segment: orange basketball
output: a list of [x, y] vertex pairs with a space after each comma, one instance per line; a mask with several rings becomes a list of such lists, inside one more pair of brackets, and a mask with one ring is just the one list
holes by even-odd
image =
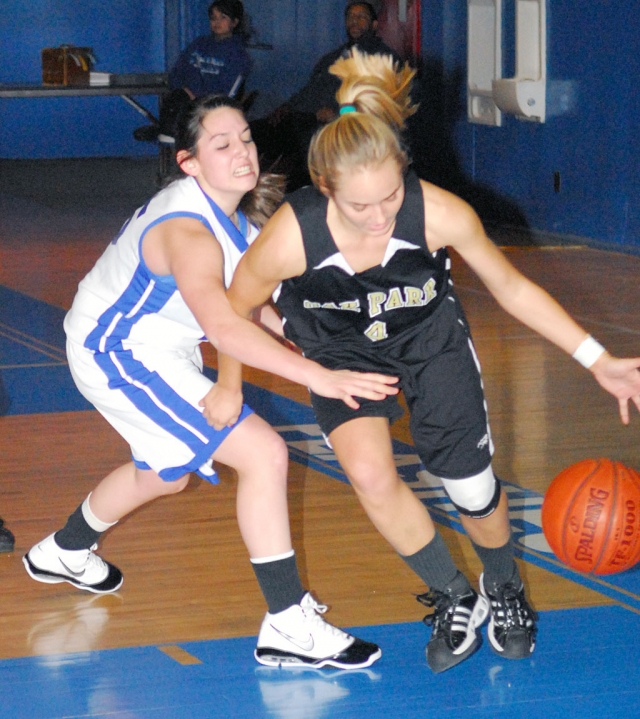
[[621, 572], [635, 565], [640, 559], [640, 474], [616, 461], [605, 459], [586, 459], [563, 470], [551, 483], [544, 497], [542, 508], [542, 529], [551, 548], [558, 558], [567, 565], [582, 572], [603, 575]]

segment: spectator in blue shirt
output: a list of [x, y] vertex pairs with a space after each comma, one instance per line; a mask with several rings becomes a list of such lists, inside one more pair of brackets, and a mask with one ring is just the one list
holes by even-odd
[[192, 99], [209, 94], [222, 94], [232, 97], [236, 96], [250, 69], [250, 57], [245, 47], [243, 30], [244, 10], [241, 0], [216, 0], [209, 6], [209, 15], [211, 34], [196, 38], [181, 54], [169, 75], [169, 84], [172, 89], [183, 89]]
[[163, 101], [160, 113], [160, 124], [138, 128], [133, 134], [136, 139], [146, 141], [159, 140], [166, 143], [173, 142], [178, 117], [191, 100], [209, 94], [221, 94], [230, 97], [238, 97], [251, 67], [251, 60], [245, 45], [246, 33], [244, 27], [244, 8], [241, 0], [214, 0], [208, 10], [211, 33], [197, 38], [181, 53], [169, 74], [170, 93]]

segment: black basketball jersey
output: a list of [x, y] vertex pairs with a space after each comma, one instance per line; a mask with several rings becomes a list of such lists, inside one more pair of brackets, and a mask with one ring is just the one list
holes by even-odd
[[[450, 262], [445, 247], [431, 254], [427, 248], [425, 236], [424, 203], [421, 185], [416, 174], [410, 171], [405, 179], [405, 195], [382, 263], [362, 272], [353, 272], [336, 246], [326, 222], [328, 199], [313, 187], [305, 187], [287, 197], [301, 228], [307, 263], [305, 274], [284, 281], [276, 295], [276, 305], [286, 321], [284, 327], [286, 337], [302, 349], [307, 357], [316, 359], [343, 356], [349, 348], [359, 355], [377, 356], [386, 355], [398, 341], [403, 343], [420, 330], [421, 323], [431, 316], [448, 292]], [[336, 367], [336, 362], [321, 361], [326, 365]]]

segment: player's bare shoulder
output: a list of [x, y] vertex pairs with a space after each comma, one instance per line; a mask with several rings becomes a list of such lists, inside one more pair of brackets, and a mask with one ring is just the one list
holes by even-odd
[[187, 261], [195, 260], [196, 255], [203, 251], [216, 257], [222, 257], [222, 251], [216, 238], [212, 233], [200, 220], [190, 217], [172, 217], [156, 224], [150, 228], [143, 239], [142, 250], [144, 260], [151, 271], [159, 275], [167, 275], [172, 274], [176, 261], [180, 260], [183, 264]]
[[302, 237], [301, 229], [291, 205], [285, 202], [264, 225], [258, 237], [252, 244], [243, 259], [243, 264], [261, 268], [259, 274], [266, 277], [276, 277], [280, 280], [303, 274], [306, 269], [306, 257]]
[[431, 183], [421, 180], [425, 210], [425, 227], [427, 243], [430, 250], [434, 251], [445, 246], [456, 247], [467, 242], [480, 234], [484, 236], [484, 232], [481, 221], [471, 206], [459, 197], [452, 193]]

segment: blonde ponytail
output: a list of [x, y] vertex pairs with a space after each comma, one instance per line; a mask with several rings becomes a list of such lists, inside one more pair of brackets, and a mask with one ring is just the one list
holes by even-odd
[[407, 65], [399, 70], [391, 55], [366, 55], [355, 48], [349, 57], [339, 59], [328, 70], [342, 81], [336, 96], [339, 105], [353, 105], [357, 110], [377, 117], [398, 130], [403, 129], [405, 119], [415, 112], [417, 108], [412, 105], [410, 94], [412, 80], [416, 71]]
[[336, 95], [338, 102], [345, 111], [340, 116], [320, 130], [313, 138], [308, 157], [310, 175], [315, 187], [324, 186], [332, 193], [335, 189], [341, 172], [354, 167], [379, 165], [389, 158], [396, 160], [403, 172], [408, 164], [408, 158], [402, 146], [401, 135], [407, 118], [417, 110], [410, 98], [411, 83], [416, 71], [406, 65], [400, 70], [389, 55], [368, 55], [354, 48], [349, 57], [340, 59], [331, 66], [330, 72], [342, 80], [341, 85]]

